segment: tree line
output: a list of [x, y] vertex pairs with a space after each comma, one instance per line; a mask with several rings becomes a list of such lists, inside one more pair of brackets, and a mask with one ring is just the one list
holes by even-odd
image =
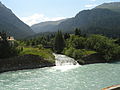
[[18, 48], [21, 46], [26, 47], [40, 48], [40, 49], [44, 48], [48, 48], [53, 50], [53, 52], [67, 55], [68, 56], [75, 58], [76, 60], [80, 59], [84, 56], [94, 53], [98, 53], [102, 55], [106, 61], [112, 60], [118, 57], [119, 57], [120, 51], [120, 39], [115, 39], [109, 38], [105, 36], [96, 34], [90, 35], [82, 34], [81, 30], [78, 28], [76, 28], [74, 32], [74, 34], [64, 33], [62, 33], [59, 29], [59, 31], [53, 34], [41, 35], [40, 36], [29, 39], [22, 40], [16, 41], [13, 42], [15, 43], [10, 43], [7, 39], [7, 34], [2, 32], [0, 35], [2, 39], [1, 41], [0, 39], [0, 58], [9, 57], [19, 55], [20, 51], [22, 51], [22, 48]]
[[39, 47], [50, 48], [55, 52], [57, 53], [61, 53], [67, 55], [76, 59], [80, 59], [81, 57], [86, 55], [91, 53], [90, 52], [90, 51], [93, 52], [99, 53], [103, 56], [106, 61], [108, 60], [108, 61], [117, 58], [115, 57], [119, 57], [120, 51], [120, 39], [115, 39], [109, 38], [105, 36], [96, 34], [90, 35], [88, 35], [82, 34], [80, 29], [76, 28], [74, 32], [74, 34], [64, 33], [63, 34], [60, 30], [54, 34], [48, 35], [43, 35], [36, 38], [30, 39], [31, 40], [26, 40], [25, 42], [27, 46]]

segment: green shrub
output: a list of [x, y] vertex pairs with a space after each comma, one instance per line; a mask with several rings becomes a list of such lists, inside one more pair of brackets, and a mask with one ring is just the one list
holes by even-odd
[[74, 53], [73, 51], [72, 57], [77, 60], [78, 59], [83, 58], [81, 57], [85, 54], [84, 53], [83, 51], [79, 49], [80, 50], [74, 50]]
[[73, 56], [73, 52], [75, 51], [75, 48], [71, 47], [69, 49], [65, 48], [64, 52], [66, 52], [64, 54], [71, 57]]

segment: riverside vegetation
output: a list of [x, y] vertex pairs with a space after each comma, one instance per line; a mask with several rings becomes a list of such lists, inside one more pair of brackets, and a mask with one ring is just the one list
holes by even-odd
[[54, 66], [55, 64], [55, 59], [53, 55], [53, 52], [66, 55], [73, 58], [78, 61], [79, 64], [88, 64], [105, 62], [109, 62], [119, 60], [120, 48], [120, 39], [114, 39], [110, 38], [100, 35], [90, 35], [82, 34], [80, 29], [75, 28], [75, 34], [63, 33], [61, 31], [55, 32], [57, 33], [45, 34], [41, 34], [40, 36], [34, 37], [28, 39], [20, 40], [16, 40], [12, 41], [12, 42], [7, 40], [7, 34], [2, 32], [0, 36], [1, 36], [0, 46], [1, 50], [0, 52], [1, 72], [5, 71], [14, 70], [25, 69], [41, 67], [50, 66]]
[[64, 54], [75, 59], [76, 60], [81, 64], [85, 64], [101, 62], [109, 62], [119, 60], [120, 48], [120, 39], [116, 38], [115, 39], [106, 37], [106, 36], [96, 34], [90, 35], [82, 34], [81, 30], [77, 28], [75, 29], [75, 34], [64, 33], [62, 34], [61, 30], [56, 33], [52, 34], [41, 34], [40, 36], [31, 38], [31, 39], [26, 40], [22, 41], [21, 42], [25, 43], [27, 46], [38, 47], [50, 48], [52, 51], [57, 53]]
[[45, 67], [54, 66], [55, 64], [55, 59], [53, 55], [51, 50], [50, 49], [46, 49], [38, 47], [27, 46], [19, 41], [18, 40], [10, 41], [7, 39], [8, 37], [6, 33], [5, 32], [1, 32], [0, 34], [1, 38], [0, 43], [0, 72], [11, 71], [15, 70], [28, 69], [36, 68]]

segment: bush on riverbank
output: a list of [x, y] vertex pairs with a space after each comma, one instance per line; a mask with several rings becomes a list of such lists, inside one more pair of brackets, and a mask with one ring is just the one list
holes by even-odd
[[82, 57], [87, 56], [91, 54], [91, 55], [95, 53], [97, 53], [101, 54], [102, 58], [103, 56], [106, 61], [110, 61], [118, 58], [120, 53], [120, 46], [116, 44], [115, 44], [113, 39], [110, 39], [104, 36], [100, 35], [92, 35], [88, 37], [86, 37], [71, 35], [71, 36], [70, 38], [66, 40], [66, 45], [68, 46], [64, 49], [63, 53], [68, 56], [72, 57], [77, 60], [80, 59], [82, 59]]
[[77, 60], [77, 59], [81, 59], [84, 55], [85, 56], [96, 53], [95, 51], [92, 51], [84, 49], [76, 49], [72, 47], [68, 48], [70, 49], [65, 48], [64, 50], [64, 54]]

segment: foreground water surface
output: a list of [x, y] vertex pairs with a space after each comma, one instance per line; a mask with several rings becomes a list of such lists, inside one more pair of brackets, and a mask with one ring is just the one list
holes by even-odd
[[59, 66], [50, 68], [44, 68], [31, 70], [27, 70], [12, 72], [8, 72], [0, 74], [0, 90], [99, 90], [104, 87], [110, 86], [111, 85], [120, 84], [120, 63], [114, 63], [112, 64], [94, 64], [82, 66], [69, 66], [72, 69], [67, 69], [68, 66], [64, 66], [63, 67], [63, 68]]

